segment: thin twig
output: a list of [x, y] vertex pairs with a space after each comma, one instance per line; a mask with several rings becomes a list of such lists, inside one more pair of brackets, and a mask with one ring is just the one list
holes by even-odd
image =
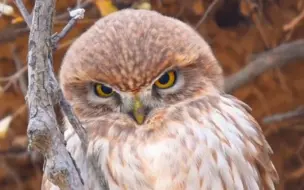
[[[75, 127], [74, 128], [76, 132], [79, 137], [83, 142], [82, 143], [83, 148], [86, 152], [87, 148], [88, 141], [85, 129], [83, 128], [81, 123], [77, 117], [76, 118], [73, 112], [71, 106], [64, 97], [62, 92], [60, 89], [60, 102], [59, 102], [62, 109], [65, 114], [69, 120], [70, 124]], [[82, 132], [79, 132], [80, 131]]]
[[274, 125], [269, 125], [265, 131], [264, 132], [265, 137], [269, 137], [277, 133], [278, 133], [283, 130], [294, 131], [298, 133], [303, 133], [304, 131], [303, 125], [304, 126], [303, 122], [299, 121], [294, 121], [290, 124]]
[[283, 30], [285, 31], [289, 31], [294, 29], [299, 23], [303, 18], [304, 20], [304, 8], [299, 15], [293, 19], [288, 23], [283, 26]]
[[204, 22], [211, 11], [214, 7], [220, 0], [214, 0], [211, 4], [207, 9], [202, 17], [198, 22], [195, 27], [195, 29], [198, 29], [203, 22]]
[[250, 0], [246, 0], [247, 5], [250, 7], [256, 7], [258, 11], [253, 11], [251, 15], [252, 19], [256, 26], [264, 43], [264, 45], [268, 48], [270, 48], [271, 45], [267, 38], [266, 33], [265, 35], [265, 30], [264, 30], [262, 22], [260, 17], [261, 15], [261, 11], [259, 11], [259, 5], [254, 2], [253, 2]]
[[299, 117], [303, 117], [304, 119], [304, 106], [301, 106], [295, 109], [296, 110], [289, 111], [285, 113], [281, 113], [266, 117], [263, 119], [263, 123], [265, 124], [269, 124], [274, 122], [278, 122]]
[[[33, 152], [29, 152], [26, 147], [26, 145], [23, 147], [13, 147], [6, 151], [0, 151], [0, 167], [2, 162], [3, 164], [7, 165], [11, 165], [18, 168], [20, 164], [27, 163], [28, 163], [34, 166], [35, 169], [30, 172], [32, 173], [37, 173], [41, 174], [41, 170], [40, 166], [41, 166], [43, 160], [41, 156], [39, 155], [34, 161], [32, 158], [33, 156], [37, 156]], [[17, 175], [18, 179], [19, 178], [25, 174], [19, 173], [15, 175]], [[24, 184], [22, 183], [23, 179], [20, 179], [20, 185]]]
[[[52, 71], [51, 74], [51, 78], [57, 89], [56, 95], [56, 98], [58, 98], [61, 108], [67, 117], [70, 123], [73, 127], [77, 134], [81, 140], [83, 149], [86, 153], [88, 140], [87, 137], [86, 132], [82, 126], [82, 125], [78, 119], [74, 114], [72, 109], [70, 105], [65, 99], [63, 95], [62, 91], [59, 87], [58, 83], [56, 80], [55, 76]], [[57, 45], [60, 39], [67, 35], [67, 34], [76, 23], [77, 19], [83, 19], [85, 10], [80, 8], [76, 9], [69, 12], [71, 17], [71, 19], [68, 23], [63, 29], [60, 33], [52, 35], [51, 44], [53, 48], [57, 47]], [[53, 68], [52, 67], [52, 65], [50, 61], [48, 61], [49, 67]]]
[[286, 179], [287, 181], [301, 179], [304, 175], [304, 166], [300, 168], [295, 170], [296, 171], [291, 172], [287, 174], [286, 175]]
[[261, 74], [268, 70], [276, 67], [280, 67], [293, 61], [298, 60], [304, 60], [304, 40], [299, 40], [288, 43], [282, 44], [275, 48], [268, 51], [264, 52], [254, 57], [257, 57], [246, 66], [242, 69], [236, 73], [230, 76], [225, 78], [225, 92], [230, 93], [236, 89], [243, 86], [253, 80]]
[[30, 155], [30, 152], [26, 149], [28, 148], [18, 148], [20, 149], [11, 148], [11, 149], [3, 151], [0, 151], [0, 156], [1, 160], [2, 158], [6, 159], [9, 158], [13, 158], [11, 157], [18, 159], [21, 157], [23, 159], [25, 158], [23, 157]]
[[6, 161], [1, 159], [0, 163], [1, 163], [0, 165], [4, 171], [8, 172], [11, 177], [12, 177], [15, 182], [17, 186], [17, 189], [20, 190], [24, 190], [24, 187], [20, 177], [15, 170], [10, 167], [9, 166], [6, 162]]
[[62, 30], [60, 33], [55, 33], [52, 37], [52, 45], [55, 50], [59, 41], [60, 40], [67, 35], [67, 34], [72, 28], [76, 23], [78, 19], [82, 19], [84, 16], [84, 14], [85, 10], [80, 8], [75, 10], [70, 11], [70, 14], [71, 18], [67, 24]]
[[9, 81], [14, 80], [20, 77], [20, 75], [24, 73], [27, 69], [27, 66], [24, 66], [24, 67], [16, 72], [12, 75], [7, 77], [0, 77], [0, 82], [5, 82]]
[[22, 105], [14, 112], [12, 116], [13, 116], [13, 120], [14, 119], [24, 112], [26, 110], [27, 106], [28, 105], [24, 104]]
[[[79, 9], [77, 8], [85, 9], [90, 8], [88, 7], [92, 6], [92, 2], [93, 2], [92, 0], [88, 0], [83, 2], [78, 6], [77, 4], [74, 9]], [[57, 14], [55, 20], [61, 20], [65, 19], [70, 18], [70, 14], [69, 12], [66, 12], [62, 13], [58, 15]]]
[[[7, 27], [0, 31], [0, 43], [5, 43], [17, 39], [15, 38], [25, 33], [29, 32], [29, 27], [23, 23], [21, 23], [17, 24], [11, 25]], [[69, 12], [65, 12], [58, 15], [56, 15], [55, 20], [64, 20], [70, 18], [70, 16]], [[92, 6], [92, 1], [90, 0], [88, 0], [82, 3], [81, 4], [79, 8], [83, 8], [86, 9]]]
[[0, 77], [0, 82], [7, 82], [5, 86], [3, 87], [2, 91], [4, 92], [8, 90], [11, 86], [12, 85], [16, 84], [20, 77], [21, 76], [27, 71], [27, 65], [25, 66], [16, 72], [12, 75], [8, 77]]
[[[15, 63], [17, 72], [21, 70], [25, 67], [26, 67], [26, 68], [25, 72], [27, 69], [27, 64], [26, 66], [22, 66], [24, 65], [17, 54], [16, 49], [14, 46], [12, 49], [12, 55], [14, 62]], [[24, 96], [26, 96], [27, 90], [27, 84], [25, 76], [22, 72], [18, 78], [20, 88]]]
[[23, 0], [14, 0], [14, 1], [16, 5], [20, 11], [24, 19], [28, 26], [31, 26], [32, 19], [30, 14], [28, 12], [23, 2], [21, 1]]

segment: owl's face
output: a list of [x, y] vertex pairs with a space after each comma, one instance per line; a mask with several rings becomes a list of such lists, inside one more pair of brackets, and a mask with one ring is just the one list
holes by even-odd
[[99, 21], [80, 37], [76, 41], [66, 54], [60, 74], [60, 80], [65, 96], [69, 100], [80, 119], [106, 117], [113, 114], [117, 116], [128, 117], [137, 125], [142, 125], [161, 110], [178, 103], [191, 100], [208, 94], [220, 92], [222, 83], [222, 71], [205, 41], [189, 27], [177, 20], [163, 16], [155, 12], [140, 10], [125, 10], [107, 16]]
[[104, 111], [98, 113], [97, 116], [115, 112], [122, 114], [126, 114], [139, 124], [143, 124], [144, 121], [160, 109], [187, 99], [187, 97], [194, 97], [196, 92], [199, 92], [200, 86], [205, 85], [202, 83], [193, 83], [191, 74], [195, 73], [190, 71], [194, 68], [187, 68], [169, 67], [158, 75], [149, 83], [141, 88], [123, 91], [111, 84], [111, 81], [93, 81], [86, 84], [87, 94], [87, 100], [88, 106], [93, 105], [93, 109], [99, 109]]

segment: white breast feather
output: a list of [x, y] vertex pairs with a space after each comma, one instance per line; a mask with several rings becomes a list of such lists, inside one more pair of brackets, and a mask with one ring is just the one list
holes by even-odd
[[[261, 144], [262, 140], [259, 131], [250, 119], [244, 109], [240, 108], [238, 104], [232, 99], [222, 96], [216, 108], [205, 104], [206, 109], [194, 110], [193, 113], [201, 115], [197, 121], [187, 113], [187, 109], [183, 109], [179, 114], [183, 118], [183, 122], [173, 120], [169, 115], [168, 120], [165, 124], [167, 134], [175, 134], [176, 138], [163, 137], [163, 139], [150, 143], [140, 143], [136, 145], [137, 157], [131, 153], [132, 142], [126, 141], [122, 147], [121, 152], [118, 148], [114, 146], [112, 160], [108, 160], [108, 155], [109, 143], [106, 138], [101, 138], [94, 143], [90, 143], [88, 155], [94, 155], [98, 161], [98, 167], [105, 172], [105, 174], [109, 181], [110, 189], [115, 190], [127, 188], [129, 190], [144, 190], [148, 189], [161, 190], [181, 189], [190, 190], [213, 190], [229, 189], [242, 190], [246, 189], [255, 190], [259, 190], [259, 183], [261, 183], [258, 169], [247, 160], [243, 155], [247, 154], [253, 157], [257, 156], [257, 149], [255, 143]], [[78, 139], [75, 135], [67, 140], [67, 146], [79, 167], [82, 172], [82, 176], [89, 186], [94, 186], [94, 190], [100, 189], [96, 177], [88, 174], [93, 168], [86, 162], [86, 155], [80, 149]], [[137, 170], [137, 166], [145, 163], [145, 174]], [[110, 174], [109, 169], [105, 163], [111, 162], [112, 177]], [[125, 164], [123, 166], [119, 158], [119, 153], [123, 156]], [[156, 179], [152, 182], [146, 175], [147, 173]], [[66, 138], [69, 132], [71, 128], [66, 132]], [[117, 183], [125, 185], [123, 186], [116, 185]], [[189, 128], [194, 134], [189, 133]], [[115, 181], [111, 178], [115, 176]], [[229, 143], [223, 143], [224, 140]], [[184, 140], [184, 144], [180, 143]]]

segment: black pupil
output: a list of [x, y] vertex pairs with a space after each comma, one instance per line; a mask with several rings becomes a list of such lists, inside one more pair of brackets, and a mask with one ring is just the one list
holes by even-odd
[[102, 91], [106, 94], [111, 94], [112, 93], [112, 89], [106, 86], [102, 85], [101, 90], [102, 88]]
[[168, 73], [165, 73], [164, 75], [159, 78], [158, 82], [162, 84], [167, 84], [168, 83], [170, 78]]

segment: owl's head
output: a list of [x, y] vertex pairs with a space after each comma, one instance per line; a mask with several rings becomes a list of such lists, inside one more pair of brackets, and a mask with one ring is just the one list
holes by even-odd
[[122, 114], [132, 119], [136, 125], [140, 125], [159, 110], [178, 103], [187, 101], [210, 94], [221, 92], [223, 82], [222, 77], [222, 71], [209, 46], [193, 29], [180, 21], [160, 14], [153, 11], [139, 10], [123, 10], [102, 18], [78, 38], [72, 45], [65, 56], [60, 73], [60, 82], [65, 96], [72, 105], [79, 118], [94, 118], [111, 114]]

